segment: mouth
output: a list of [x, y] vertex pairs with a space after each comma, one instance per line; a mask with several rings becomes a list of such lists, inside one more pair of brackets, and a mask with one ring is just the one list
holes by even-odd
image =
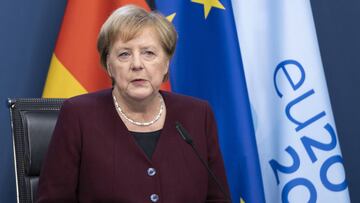
[[147, 80], [139, 78], [136, 79], [132, 80], [131, 79], [131, 83], [137, 86], [141, 86], [145, 84], [147, 81]]
[[142, 81], [146, 81], [146, 80], [141, 78], [137, 78], [135, 79], [134, 79], [130, 82]]

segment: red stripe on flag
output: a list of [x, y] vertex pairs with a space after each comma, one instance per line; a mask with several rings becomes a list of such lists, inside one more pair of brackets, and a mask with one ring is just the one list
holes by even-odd
[[55, 49], [55, 53], [59, 60], [82, 85], [89, 92], [105, 88], [111, 86], [109, 78], [104, 70], [100, 67], [99, 56], [97, 52], [96, 45], [99, 30], [106, 19], [111, 13], [115, 9], [126, 4], [134, 4], [145, 8], [149, 10], [148, 6], [144, 0], [69, 0], [66, 9], [61, 29]]

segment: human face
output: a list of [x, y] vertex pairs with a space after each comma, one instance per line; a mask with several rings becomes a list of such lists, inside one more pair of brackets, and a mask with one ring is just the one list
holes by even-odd
[[161, 46], [157, 32], [152, 27], [147, 27], [141, 31], [132, 39], [126, 42], [122, 41], [119, 37], [112, 46], [107, 59], [108, 65], [107, 69], [109, 75], [115, 80], [114, 89], [118, 92], [121, 97], [129, 98], [137, 100], [143, 100], [157, 94], [165, 76], [168, 71], [169, 63], [169, 58]]

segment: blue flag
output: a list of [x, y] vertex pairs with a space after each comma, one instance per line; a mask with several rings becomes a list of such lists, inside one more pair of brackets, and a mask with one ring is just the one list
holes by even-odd
[[201, 98], [209, 101], [214, 111], [218, 126], [219, 139], [225, 163], [228, 181], [230, 186], [233, 202], [264, 202], [264, 196], [260, 169], [247, 91], [235, 24], [232, 9], [231, 2], [226, 0], [198, 0], [186, 1], [180, 0], [178, 1], [156, 1], [157, 9], [165, 15], [174, 17], [172, 21], [178, 31], [179, 39], [176, 51], [170, 69], [170, 80], [173, 91]]
[[310, 0], [274, 0], [270, 2], [266, 0], [232, 0], [244, 67], [245, 74], [254, 123], [255, 135], [257, 142], [266, 202], [290, 202], [294, 203], [339, 202], [346, 203], [350, 201], [342, 157], [324, 75], [315, 29]]

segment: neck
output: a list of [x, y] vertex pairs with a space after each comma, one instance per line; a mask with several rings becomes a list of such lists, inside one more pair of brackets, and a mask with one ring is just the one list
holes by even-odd
[[159, 112], [160, 104], [160, 96], [159, 98], [160, 93], [155, 93], [152, 95], [142, 100], [140, 100], [134, 99], [125, 95], [114, 89], [113, 94], [116, 98], [118, 103], [125, 114], [129, 116], [133, 119], [140, 120], [147, 120], [152, 119], [154, 115], [155, 115]]

